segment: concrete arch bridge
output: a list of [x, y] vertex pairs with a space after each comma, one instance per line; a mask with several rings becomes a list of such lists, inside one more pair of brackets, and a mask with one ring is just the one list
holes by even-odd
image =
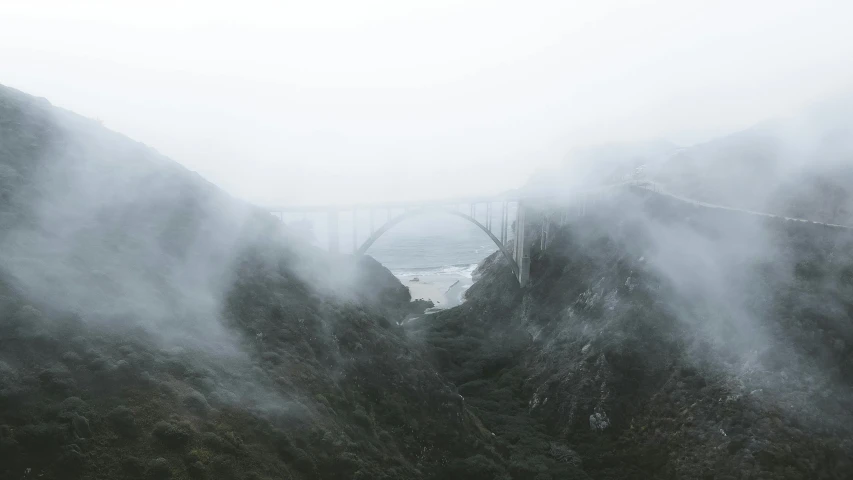
[[[461, 218], [475, 225], [489, 237], [507, 261], [520, 285], [525, 286], [529, 277], [529, 245], [524, 241], [527, 224], [525, 220], [526, 206], [524, 200], [516, 197], [502, 196], [503, 197], [469, 198], [413, 203], [391, 203], [342, 206], [298, 206], [271, 208], [270, 212], [284, 219], [284, 214], [293, 213], [301, 214], [314, 213], [324, 214], [329, 222], [327, 228], [329, 251], [334, 254], [340, 253], [341, 238], [340, 233], [341, 213], [351, 217], [352, 251], [354, 255], [364, 255], [381, 236], [405, 220], [422, 215], [434, 213], [443, 213]], [[359, 241], [357, 215], [365, 212], [369, 213], [369, 236], [364, 241]], [[510, 228], [514, 222], [516, 228]]]
[[[563, 224], [570, 212], [579, 216], [586, 215], [587, 209], [603, 198], [626, 186], [638, 186], [636, 180], [619, 184], [599, 186], [581, 191], [554, 192], [544, 195], [533, 195], [516, 192], [488, 197], [469, 197], [420, 202], [395, 202], [371, 204], [290, 206], [269, 208], [270, 212], [284, 221], [284, 214], [320, 214], [326, 216], [329, 252], [335, 254], [340, 253], [341, 238], [340, 233], [341, 215], [351, 216], [352, 254], [364, 255], [383, 234], [405, 220], [425, 214], [439, 212], [459, 217], [475, 225], [489, 237], [507, 261], [520, 286], [525, 286], [529, 280], [531, 243], [539, 240], [541, 250], [546, 248], [551, 224]], [[357, 215], [366, 212], [369, 216], [369, 234], [365, 241], [359, 242]], [[550, 214], [536, 216], [537, 220], [530, 222], [530, 209]], [[382, 219], [381, 225], [376, 219]]]
[[[747, 215], [759, 218], [769, 218], [785, 222], [797, 222], [822, 228], [853, 230], [853, 226], [825, 223], [799, 218], [790, 218], [768, 213], [747, 210], [689, 199], [667, 191], [659, 185], [651, 181], [633, 179], [628, 181], [607, 185], [603, 185], [580, 192], [552, 192], [548, 195], [535, 196], [514, 194], [491, 197], [466, 198], [414, 203], [393, 203], [338, 206], [297, 206], [270, 208], [269, 211], [283, 219], [284, 213], [324, 213], [328, 221], [328, 243], [330, 252], [337, 254], [340, 250], [339, 224], [341, 212], [350, 212], [354, 220], [359, 212], [368, 211], [370, 220], [368, 237], [364, 242], [358, 243], [357, 221], [352, 222], [352, 252], [356, 255], [363, 255], [385, 233], [396, 225], [410, 218], [427, 213], [442, 212], [462, 218], [475, 225], [493, 241], [509, 264], [520, 285], [525, 286], [529, 280], [530, 256], [533, 241], [538, 238], [542, 251], [547, 246], [550, 224], [563, 225], [570, 211], [581, 217], [602, 198], [619, 191], [632, 190], [646, 197], [653, 196], [703, 209], [708, 209], [740, 216]], [[551, 212], [536, 217], [535, 225], [530, 222], [527, 213], [532, 208], [540, 212]], [[376, 215], [381, 212], [385, 213], [383, 223], [376, 229]], [[514, 210], [514, 228], [510, 228], [510, 210]], [[494, 217], [493, 207], [499, 208], [498, 222], [494, 222]]]

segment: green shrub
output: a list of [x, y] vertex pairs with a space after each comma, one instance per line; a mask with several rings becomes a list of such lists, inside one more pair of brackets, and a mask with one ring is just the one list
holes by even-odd
[[190, 478], [197, 479], [202, 479], [206, 478], [207, 474], [207, 469], [204, 464], [199, 461], [195, 461], [187, 463], [187, 473]]
[[353, 413], [353, 418], [355, 423], [361, 426], [369, 429], [373, 426], [370, 418], [367, 413], [360, 404]]
[[76, 414], [85, 415], [89, 413], [90, 409], [87, 403], [78, 397], [68, 397], [59, 404], [59, 414], [60, 418], [71, 418], [72, 414]]
[[161, 457], [149, 462], [146, 472], [146, 478], [150, 480], [169, 480], [172, 476], [172, 472], [167, 460]]
[[216, 455], [211, 461], [209, 471], [217, 478], [232, 480], [236, 478], [236, 466], [233, 458], [223, 455]]
[[457, 460], [452, 462], [444, 468], [442, 473], [436, 478], [440, 478], [448, 480], [496, 480], [509, 478], [505, 470], [491, 460], [482, 455], [476, 455], [462, 460]]
[[146, 469], [145, 463], [140, 459], [136, 457], [132, 456], [126, 456], [121, 461], [121, 467], [123, 472], [129, 477], [138, 477], [142, 475]]
[[34, 453], [44, 453], [55, 449], [64, 444], [67, 438], [67, 426], [54, 423], [41, 423], [43, 424], [27, 425], [21, 427], [16, 430], [15, 438], [20, 444]]
[[77, 446], [73, 444], [63, 447], [63, 452], [57, 460], [56, 466], [58, 471], [62, 474], [63, 478], [77, 478], [82, 474], [85, 467], [86, 460], [85, 457]]
[[162, 444], [171, 449], [179, 449], [185, 447], [191, 440], [193, 433], [191, 425], [187, 422], [183, 421], [175, 423], [163, 421], [158, 421], [152, 433], [154, 437], [158, 439]]
[[288, 458], [285, 460], [298, 470], [306, 474], [312, 474], [316, 469], [315, 461], [303, 449], [296, 447], [294, 447], [288, 450]]
[[129, 408], [125, 406], [119, 406], [108, 413], [107, 417], [114, 431], [121, 436], [130, 438], [131, 437], [135, 437], [138, 433], [138, 429], [133, 411]]
[[183, 397], [183, 405], [190, 411], [201, 416], [206, 416], [210, 409], [208, 402], [204, 395], [197, 391], [193, 391]]

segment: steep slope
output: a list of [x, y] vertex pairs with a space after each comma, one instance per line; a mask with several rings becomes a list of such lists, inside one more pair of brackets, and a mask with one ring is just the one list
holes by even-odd
[[567, 192], [587, 189], [593, 186], [621, 183], [633, 179], [653, 180], [672, 193], [692, 199], [731, 207], [837, 224], [853, 225], [853, 149], [853, 94], [831, 98], [788, 116], [768, 120], [750, 128], [703, 143], [681, 148], [664, 141], [606, 144], [572, 151], [558, 168], [535, 175], [524, 189], [531, 194], [563, 195]]
[[437, 464], [478, 453], [488, 439], [450, 387], [407, 341], [396, 322], [410, 311], [408, 290], [373, 259], [330, 258], [287, 232], [271, 216], [227, 196], [208, 182], [140, 144], [105, 129], [98, 124], [11, 89], [0, 87], [0, 478], [324, 478], [431, 478]]
[[661, 168], [655, 179], [672, 191], [696, 199], [736, 207], [831, 223], [853, 224], [853, 193], [849, 190], [853, 177], [853, 95], [828, 100], [789, 117], [770, 120], [738, 133], [685, 149], [672, 156]]
[[[853, 240], [849, 232], [768, 220], [681, 204], [666, 197], [629, 192], [614, 197], [563, 226], [554, 225], [547, 250], [532, 252], [531, 285], [521, 291], [500, 256], [486, 260], [464, 306], [437, 314], [430, 323], [411, 323], [409, 335], [429, 346], [436, 368], [456, 384], [467, 405], [496, 436], [494, 471], [520, 479], [585, 478], [608, 479], [850, 478], [853, 474], [853, 387], [853, 324]], [[452, 471], [448, 478], [470, 478]]]
[[621, 183], [634, 178], [654, 176], [668, 159], [681, 149], [675, 145], [663, 140], [658, 141], [614, 143], [575, 149], [567, 155], [561, 166], [555, 169], [536, 173], [525, 186], [525, 190], [540, 193], [559, 195], [567, 191], [584, 189], [594, 185]]

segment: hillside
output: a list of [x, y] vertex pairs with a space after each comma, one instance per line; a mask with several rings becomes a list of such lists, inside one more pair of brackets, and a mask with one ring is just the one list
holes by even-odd
[[437, 369], [455, 383], [472, 411], [496, 434], [496, 448], [505, 462], [493, 465], [494, 474], [459, 478], [511, 478], [680, 479], [845, 479], [853, 476], [853, 375], [853, 325], [849, 324], [853, 305], [853, 236], [848, 232], [706, 210], [642, 192], [625, 192], [561, 227], [557, 226], [546, 250], [532, 254], [531, 285], [522, 292], [501, 257], [494, 255], [481, 266], [480, 281], [469, 290], [467, 303], [411, 328], [411, 335], [429, 348]]
[[[373, 259], [326, 255], [266, 213], [243, 203], [147, 147], [31, 96], [0, 86], [0, 479], [419, 479], [440, 480], [675, 479], [850, 479], [853, 475], [853, 238], [850, 231], [702, 207], [640, 189], [616, 189], [579, 216], [573, 205], [530, 205], [531, 224], [567, 217], [566, 224], [552, 223], [546, 249], [540, 250], [539, 228], [531, 228], [531, 283], [522, 290], [499, 254], [484, 260], [462, 306], [398, 323], [423, 308], [388, 270]], [[750, 178], [773, 169], [780, 156], [757, 154], [760, 134], [750, 131], [723, 141], [737, 156], [720, 147], [699, 146], [671, 156], [672, 145], [661, 142], [582, 152], [591, 160], [605, 154], [609, 161], [583, 178], [617, 178], [647, 163], [671, 189], [707, 200], [724, 200], [726, 175], [745, 192]], [[842, 219], [846, 197], [820, 185], [821, 197], [810, 190], [788, 190], [772, 208]], [[723, 168], [717, 177], [701, 173], [711, 164], [761, 157], [768, 161]], [[815, 151], [844, 152], [844, 143], [821, 135]], [[840, 182], [844, 156], [821, 171]], [[555, 177], [545, 178], [548, 188], [569, 188]]]
[[573, 190], [582, 190], [592, 185], [617, 184], [633, 178], [655, 176], [666, 161], [682, 149], [669, 142], [658, 139], [658, 141], [615, 143], [605, 144], [573, 149], [566, 157], [563, 163], [555, 169], [539, 172], [528, 181], [524, 188], [529, 191], [557, 195]]
[[853, 225], [853, 127], [853, 95], [832, 97], [784, 117], [773, 118], [746, 129], [699, 144], [679, 147], [663, 141], [607, 144], [575, 150], [569, 154], [560, 167], [534, 177], [525, 188], [529, 191], [556, 194], [569, 190], [581, 190], [596, 185], [620, 183], [632, 178], [652, 180], [671, 193], [695, 200], [737, 208], [829, 223]]
[[819, 103], [791, 116], [769, 120], [746, 130], [680, 151], [663, 165], [655, 179], [675, 193], [729, 206], [837, 224], [853, 224], [853, 161], [853, 96], [842, 96]]
[[240, 202], [163, 156], [91, 121], [14, 90], [0, 86], [0, 478], [169, 478], [274, 479], [432, 478], [433, 466], [478, 453], [483, 434], [475, 417], [460, 406], [450, 385], [407, 342], [396, 322], [411, 311], [409, 291], [373, 259], [330, 258], [286, 231], [269, 215]]

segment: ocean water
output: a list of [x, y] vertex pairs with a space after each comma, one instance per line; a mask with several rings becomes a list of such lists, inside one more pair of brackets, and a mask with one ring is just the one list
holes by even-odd
[[497, 247], [488, 236], [476, 226], [459, 218], [449, 219], [413, 219], [411, 225], [400, 225], [381, 236], [367, 252], [397, 275], [405, 277], [416, 275], [435, 274], [455, 274], [469, 276], [478, 263], [495, 251]]

